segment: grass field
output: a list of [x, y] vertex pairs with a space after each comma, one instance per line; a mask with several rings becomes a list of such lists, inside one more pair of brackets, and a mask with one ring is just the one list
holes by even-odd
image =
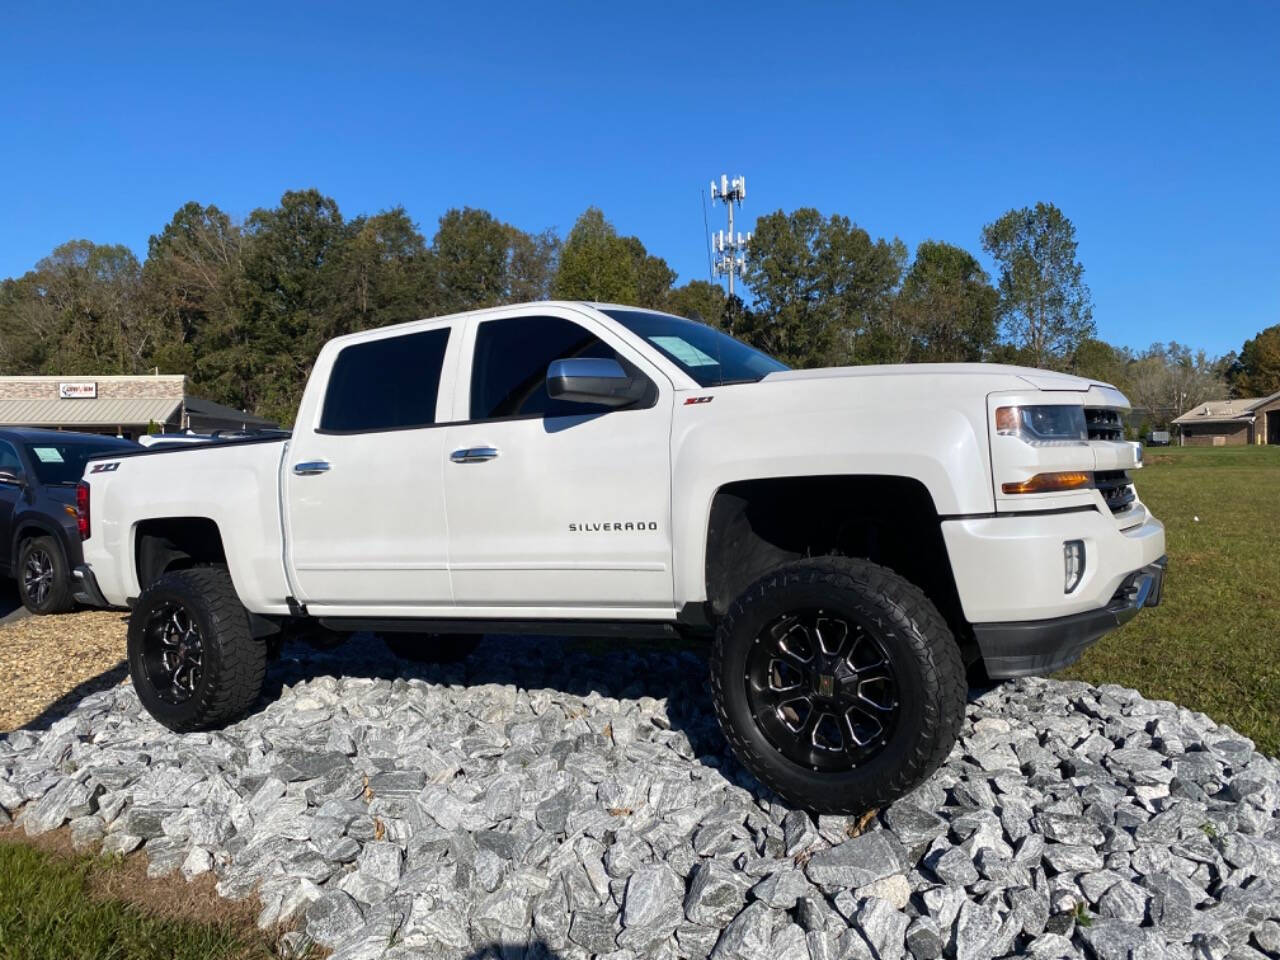
[[1269, 755], [1280, 755], [1280, 447], [1243, 447], [1235, 448], [1147, 448], [1147, 466], [1134, 476], [1138, 494], [1166, 526], [1169, 567], [1161, 606], [1146, 611], [1122, 629], [1104, 638], [1062, 676], [1098, 683], [1113, 682], [1136, 688], [1149, 698], [1168, 699], [1203, 712], [1250, 737]]
[[145, 876], [145, 861], [137, 857], [124, 861], [72, 854], [61, 836], [47, 835], [35, 844], [13, 833], [0, 838], [0, 960], [265, 960], [277, 955], [271, 938], [256, 929], [250, 906], [221, 902], [209, 883], [197, 886], [179, 879], [152, 880]]

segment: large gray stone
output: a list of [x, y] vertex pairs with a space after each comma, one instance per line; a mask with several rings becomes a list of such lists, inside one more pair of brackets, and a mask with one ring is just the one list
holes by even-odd
[[1108, 918], [1096, 918], [1087, 925], [1076, 926], [1076, 934], [1087, 946], [1097, 960], [1129, 960], [1133, 957], [1156, 957], [1162, 955], [1157, 952], [1163, 945], [1163, 940], [1151, 936], [1150, 932], [1131, 922]]
[[920, 916], [911, 920], [905, 934], [906, 949], [915, 960], [936, 960], [942, 956], [944, 947], [941, 931], [937, 922], [929, 916]]
[[774, 924], [774, 917], [768, 907], [760, 901], [754, 901], [746, 906], [724, 929], [711, 955], [714, 960], [771, 960], [771, 947]]
[[60, 781], [29, 809], [24, 811], [22, 822], [25, 832], [30, 836], [46, 833], [59, 827], [68, 820], [86, 816], [93, 812], [94, 807], [91, 789], [73, 778]]
[[354, 899], [342, 891], [330, 890], [311, 903], [305, 913], [305, 931], [310, 938], [322, 947], [331, 947], [348, 937], [364, 924], [364, 916]]
[[385, 841], [374, 841], [365, 844], [357, 861], [359, 871], [369, 878], [393, 885], [399, 882], [402, 868], [403, 852], [399, 846]]
[[711, 927], [721, 927], [740, 912], [745, 899], [746, 884], [735, 872], [726, 865], [716, 861], [703, 861], [693, 869], [683, 903], [685, 915], [689, 921]]
[[614, 910], [578, 910], [573, 913], [569, 928], [568, 936], [570, 940], [594, 954], [610, 954], [617, 948], [616, 939], [621, 930], [618, 914]]
[[771, 908], [788, 910], [794, 907], [800, 898], [815, 896], [819, 894], [799, 869], [784, 868], [767, 876], [750, 889], [751, 896], [765, 903]]
[[991, 960], [997, 953], [994, 946], [1000, 934], [1001, 918], [992, 908], [967, 900], [961, 906], [953, 929], [952, 944], [956, 960]]
[[905, 852], [900, 842], [887, 831], [877, 830], [846, 841], [835, 847], [818, 852], [805, 865], [806, 876], [814, 883], [855, 887], [864, 886], [889, 875], [905, 872], [907, 866]]
[[943, 883], [956, 886], [965, 886], [978, 882], [980, 875], [970, 854], [960, 847], [952, 847], [926, 859], [926, 864]]
[[621, 918], [625, 931], [619, 942], [620, 946], [643, 945], [671, 936], [682, 918], [682, 896], [685, 892], [682, 880], [666, 864], [651, 864], [640, 867], [627, 879], [622, 907]]
[[874, 896], [864, 902], [857, 912], [857, 927], [871, 946], [877, 960], [901, 960], [905, 951], [905, 936], [910, 918], [886, 900]]

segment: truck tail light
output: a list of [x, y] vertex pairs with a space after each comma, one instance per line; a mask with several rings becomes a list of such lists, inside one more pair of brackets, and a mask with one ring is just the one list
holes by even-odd
[[1001, 489], [1005, 495], [1019, 494], [1030, 494], [1087, 489], [1094, 486], [1094, 478], [1092, 472], [1084, 471], [1068, 471], [1038, 474], [1025, 481], [1003, 483]]
[[76, 508], [78, 532], [81, 540], [87, 540], [90, 536], [90, 494], [89, 485], [83, 480], [76, 485]]

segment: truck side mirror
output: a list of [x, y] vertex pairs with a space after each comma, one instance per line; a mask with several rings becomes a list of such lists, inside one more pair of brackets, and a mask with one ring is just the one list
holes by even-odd
[[24, 486], [24, 480], [21, 472], [8, 468], [0, 468], [0, 485]]
[[648, 384], [643, 378], [629, 376], [617, 360], [601, 358], [569, 358], [554, 361], [549, 365], [546, 378], [547, 393], [551, 398], [577, 402], [593, 403], [614, 407], [623, 407], [641, 400], [647, 392]]

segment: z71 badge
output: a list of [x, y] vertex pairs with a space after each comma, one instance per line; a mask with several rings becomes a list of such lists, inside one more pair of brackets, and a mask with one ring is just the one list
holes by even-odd
[[92, 464], [89, 471], [90, 474], [94, 474], [112, 472], [116, 471], [120, 465], [120, 462], [99, 463]]

